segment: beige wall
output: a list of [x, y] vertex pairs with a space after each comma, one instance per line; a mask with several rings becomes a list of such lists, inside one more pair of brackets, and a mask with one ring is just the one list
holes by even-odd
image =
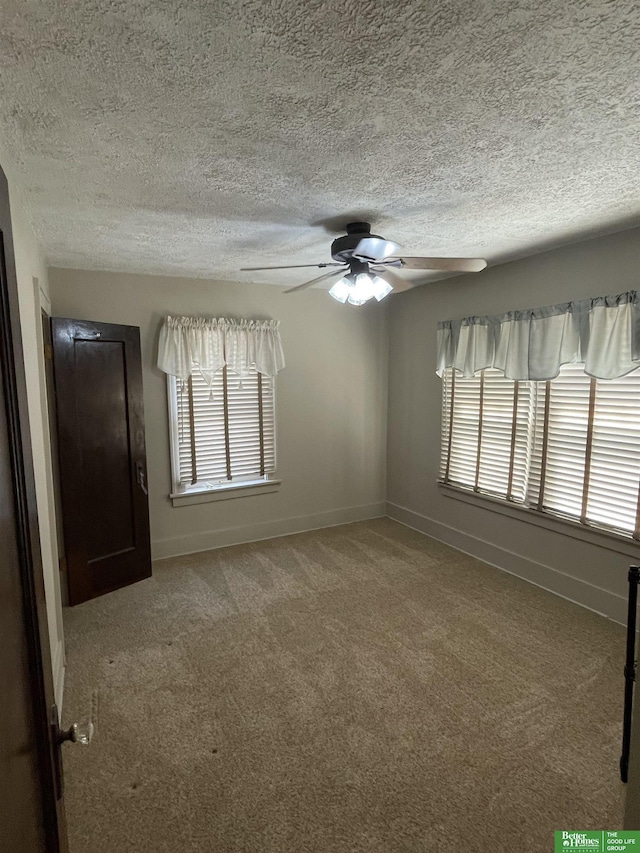
[[[372, 305], [362, 308], [340, 305], [319, 290], [284, 296], [280, 287], [177, 278], [52, 269], [49, 273], [54, 315], [134, 325], [141, 328], [152, 546], [156, 558], [381, 515], [385, 508], [386, 390], [387, 351], [384, 306]], [[166, 314], [280, 319], [287, 367], [278, 375], [276, 387], [278, 476], [283, 480], [280, 492], [188, 506], [172, 507], [168, 497], [171, 486], [167, 409], [166, 377], [155, 366], [159, 325]]]
[[437, 485], [440, 443], [441, 382], [435, 374], [437, 321], [535, 307], [578, 298], [617, 293], [639, 287], [640, 231], [636, 229], [566, 247], [471, 275], [439, 282], [401, 294], [389, 301], [388, 514], [499, 567], [512, 572], [622, 622], [626, 620], [625, 606], [627, 567], [640, 559], [638, 546], [558, 522], [542, 527], [523, 521], [523, 513], [514, 508], [509, 516], [491, 510], [478, 499], [474, 505], [447, 497]]
[[60, 584], [49, 436], [41, 322], [40, 317], [41, 303], [46, 310], [48, 303], [48, 281], [46, 265], [22, 203], [19, 187], [8, 172], [12, 223], [27, 390], [33, 460], [48, 621], [56, 700], [61, 708], [64, 679], [64, 644]]

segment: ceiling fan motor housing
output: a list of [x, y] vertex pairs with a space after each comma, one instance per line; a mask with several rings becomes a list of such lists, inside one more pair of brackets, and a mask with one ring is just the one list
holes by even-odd
[[371, 227], [369, 223], [363, 222], [350, 223], [346, 225], [347, 234], [334, 240], [331, 246], [331, 255], [334, 260], [344, 263], [349, 263], [352, 257], [354, 251], [358, 244], [363, 238], [370, 237], [379, 237], [370, 233]]

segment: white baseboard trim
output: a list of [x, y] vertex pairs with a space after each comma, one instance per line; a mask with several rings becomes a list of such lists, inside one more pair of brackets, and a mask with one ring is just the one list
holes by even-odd
[[238, 544], [242, 544], [349, 523], [385, 516], [386, 504], [381, 502], [373, 504], [338, 509], [306, 516], [300, 516], [243, 526], [214, 530], [152, 542], [152, 557], [154, 561]]
[[53, 679], [55, 700], [60, 716], [62, 713], [65, 673], [65, 658], [64, 645], [63, 641], [59, 641], [52, 656]]
[[627, 600], [621, 596], [518, 554], [401, 506], [388, 502], [387, 507], [388, 517], [439, 541], [449, 545], [492, 566], [515, 576], [626, 626], [627, 616]]

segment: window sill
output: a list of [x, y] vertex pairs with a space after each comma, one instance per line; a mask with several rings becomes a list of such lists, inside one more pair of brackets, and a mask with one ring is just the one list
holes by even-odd
[[228, 484], [206, 487], [195, 487], [187, 491], [171, 493], [169, 496], [174, 507], [192, 505], [214, 501], [226, 500], [278, 492], [282, 480], [271, 480], [266, 481]]
[[548, 514], [516, 504], [508, 503], [488, 495], [480, 494], [447, 484], [438, 483], [439, 488], [444, 496], [476, 506], [486, 510], [499, 513], [520, 521], [536, 525], [557, 533], [629, 556], [637, 560], [640, 555], [640, 544], [630, 537], [594, 527], [583, 525], [573, 521]]

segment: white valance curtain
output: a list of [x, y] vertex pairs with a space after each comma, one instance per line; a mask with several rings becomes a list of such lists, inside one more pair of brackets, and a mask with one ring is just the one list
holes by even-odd
[[468, 317], [462, 320], [439, 322], [437, 336], [437, 372], [440, 377], [445, 369], [453, 367], [468, 378], [484, 368], [495, 368], [503, 372], [506, 378], [514, 380], [548, 380], [556, 377], [562, 364], [582, 362], [586, 374], [603, 379], [612, 379], [625, 375], [640, 366], [640, 313], [638, 291], [630, 291], [623, 294], [587, 299], [540, 308], [482, 317]]
[[279, 330], [279, 321], [256, 321], [225, 319], [212, 319], [168, 316], [165, 320], [160, 331], [157, 366], [163, 371], [183, 381], [197, 371], [211, 384], [214, 374], [224, 366], [242, 377], [247, 375], [252, 367], [262, 374], [273, 377], [285, 366], [284, 357]]

